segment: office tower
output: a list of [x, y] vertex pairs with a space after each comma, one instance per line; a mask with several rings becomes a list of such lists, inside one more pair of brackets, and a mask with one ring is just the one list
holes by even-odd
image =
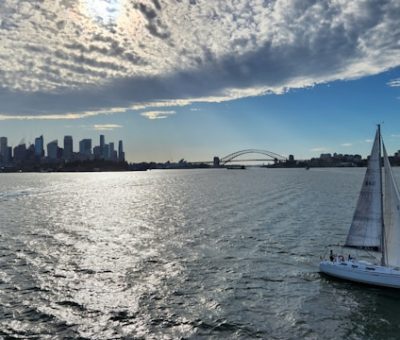
[[84, 139], [79, 142], [79, 151], [81, 158], [85, 159], [89, 159], [92, 153], [92, 140], [90, 139]]
[[7, 137], [0, 137], [0, 157], [3, 162], [6, 163], [8, 162], [8, 152]]
[[14, 158], [15, 162], [19, 163], [25, 161], [26, 157], [27, 149], [26, 151], [26, 146], [24, 143], [19, 145], [14, 148]]
[[32, 162], [36, 161], [35, 160], [35, 148], [33, 144], [30, 144], [26, 151], [26, 160]]
[[119, 161], [118, 160], [118, 152], [115, 150], [114, 150], [111, 156], [111, 160], [115, 162]]
[[7, 161], [10, 162], [12, 161], [12, 148], [10, 145], [7, 149]]
[[109, 144], [108, 155], [108, 157], [111, 161], [112, 157], [114, 150], [114, 144], [115, 143], [111, 142]]
[[98, 159], [96, 160], [103, 158], [101, 157], [100, 146], [95, 146], [93, 149], [93, 151], [94, 159]]
[[109, 144], [105, 144], [104, 147], [103, 157], [105, 160], [109, 160]]
[[120, 140], [118, 146], [118, 160], [121, 162], [125, 161], [125, 154], [123, 150], [123, 144], [122, 140]]
[[101, 158], [104, 158], [104, 151], [105, 141], [105, 137], [104, 135], [100, 135], [100, 150]]
[[57, 160], [59, 151], [58, 150], [58, 141], [56, 140], [53, 141], [47, 144], [47, 155], [50, 161], [51, 160]]
[[68, 161], [69, 161], [72, 159], [73, 155], [73, 140], [72, 136], [64, 136], [64, 145], [63, 158]]
[[118, 154], [115, 150], [113, 141], [112, 143], [111, 141], [109, 144], [109, 160], [113, 161], [117, 161], [118, 159]]
[[40, 159], [40, 158], [44, 157], [44, 144], [43, 137], [42, 135], [39, 137], [35, 138], [35, 156]]

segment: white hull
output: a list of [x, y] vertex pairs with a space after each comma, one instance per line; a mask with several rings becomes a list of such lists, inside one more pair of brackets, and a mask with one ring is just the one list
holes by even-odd
[[361, 283], [394, 288], [400, 288], [400, 270], [389, 267], [379, 266], [360, 261], [331, 261], [325, 260], [320, 263], [320, 270], [321, 272], [334, 277]]

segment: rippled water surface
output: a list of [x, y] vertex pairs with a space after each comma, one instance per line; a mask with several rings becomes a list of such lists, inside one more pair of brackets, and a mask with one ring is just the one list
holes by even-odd
[[107, 339], [112, 338], [266, 338], [353, 339], [397, 338], [400, 333], [400, 292], [329, 280], [318, 273], [319, 259], [328, 244], [344, 242], [365, 169], [252, 169], [243, 171], [214, 170], [156, 171], [140, 173], [20, 174], [0, 174], [0, 336], [54, 338], [74, 337]]

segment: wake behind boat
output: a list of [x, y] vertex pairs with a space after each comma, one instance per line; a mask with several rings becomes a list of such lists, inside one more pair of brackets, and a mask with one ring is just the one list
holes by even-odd
[[[334, 255], [331, 250], [329, 259], [324, 259], [320, 264], [320, 271], [328, 275], [339, 278], [362, 283], [395, 288], [400, 288], [400, 195], [391, 168], [385, 147], [380, 132], [380, 126], [378, 126], [375, 138], [361, 190], [348, 235], [344, 247], [348, 247], [377, 252], [381, 259], [380, 265], [354, 259], [350, 256], [346, 259], [342, 256]], [[383, 181], [381, 155], [381, 149], [383, 149], [384, 167], [384, 192], [383, 189]]]

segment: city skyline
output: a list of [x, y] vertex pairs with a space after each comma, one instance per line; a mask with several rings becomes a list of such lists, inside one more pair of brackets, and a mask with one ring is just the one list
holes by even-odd
[[369, 153], [371, 136], [377, 123], [384, 122], [382, 129], [389, 151], [394, 152], [400, 147], [400, 47], [398, 43], [400, 8], [396, 1], [350, 3], [337, 1], [255, 1], [243, 0], [232, 3], [223, 0], [179, 2], [161, 2], [157, 0], [140, 3], [134, 1], [106, 0], [61, 3], [14, 6], [13, 1], [5, 0], [0, 7], [6, 19], [0, 23], [3, 55], [0, 68], [0, 136], [8, 135], [11, 143], [18, 144], [23, 137], [27, 143], [42, 133], [52, 140], [61, 135], [75, 135], [77, 139], [92, 138], [100, 131], [115, 140], [119, 136], [124, 140], [127, 160], [131, 162], [152, 161], [206, 160], [246, 148], [266, 149], [286, 156], [291, 152], [299, 158], [310, 158], [324, 152], [359, 153], [364, 157]]
[[0, 136], [0, 164], [4, 166], [13, 166], [24, 163], [35, 163], [39, 164], [43, 162], [71, 162], [82, 161], [103, 160], [117, 162], [125, 162], [125, 154], [123, 146], [123, 141], [119, 140], [117, 145], [113, 142], [106, 143], [105, 136], [101, 134], [99, 136], [99, 145], [92, 145], [92, 138], [84, 138], [78, 142], [79, 147], [74, 150], [73, 136], [67, 134], [63, 138], [63, 144], [59, 144], [57, 139], [46, 142], [43, 135], [36, 137], [33, 143], [29, 143], [21, 142], [16, 145], [9, 144], [7, 136]]

